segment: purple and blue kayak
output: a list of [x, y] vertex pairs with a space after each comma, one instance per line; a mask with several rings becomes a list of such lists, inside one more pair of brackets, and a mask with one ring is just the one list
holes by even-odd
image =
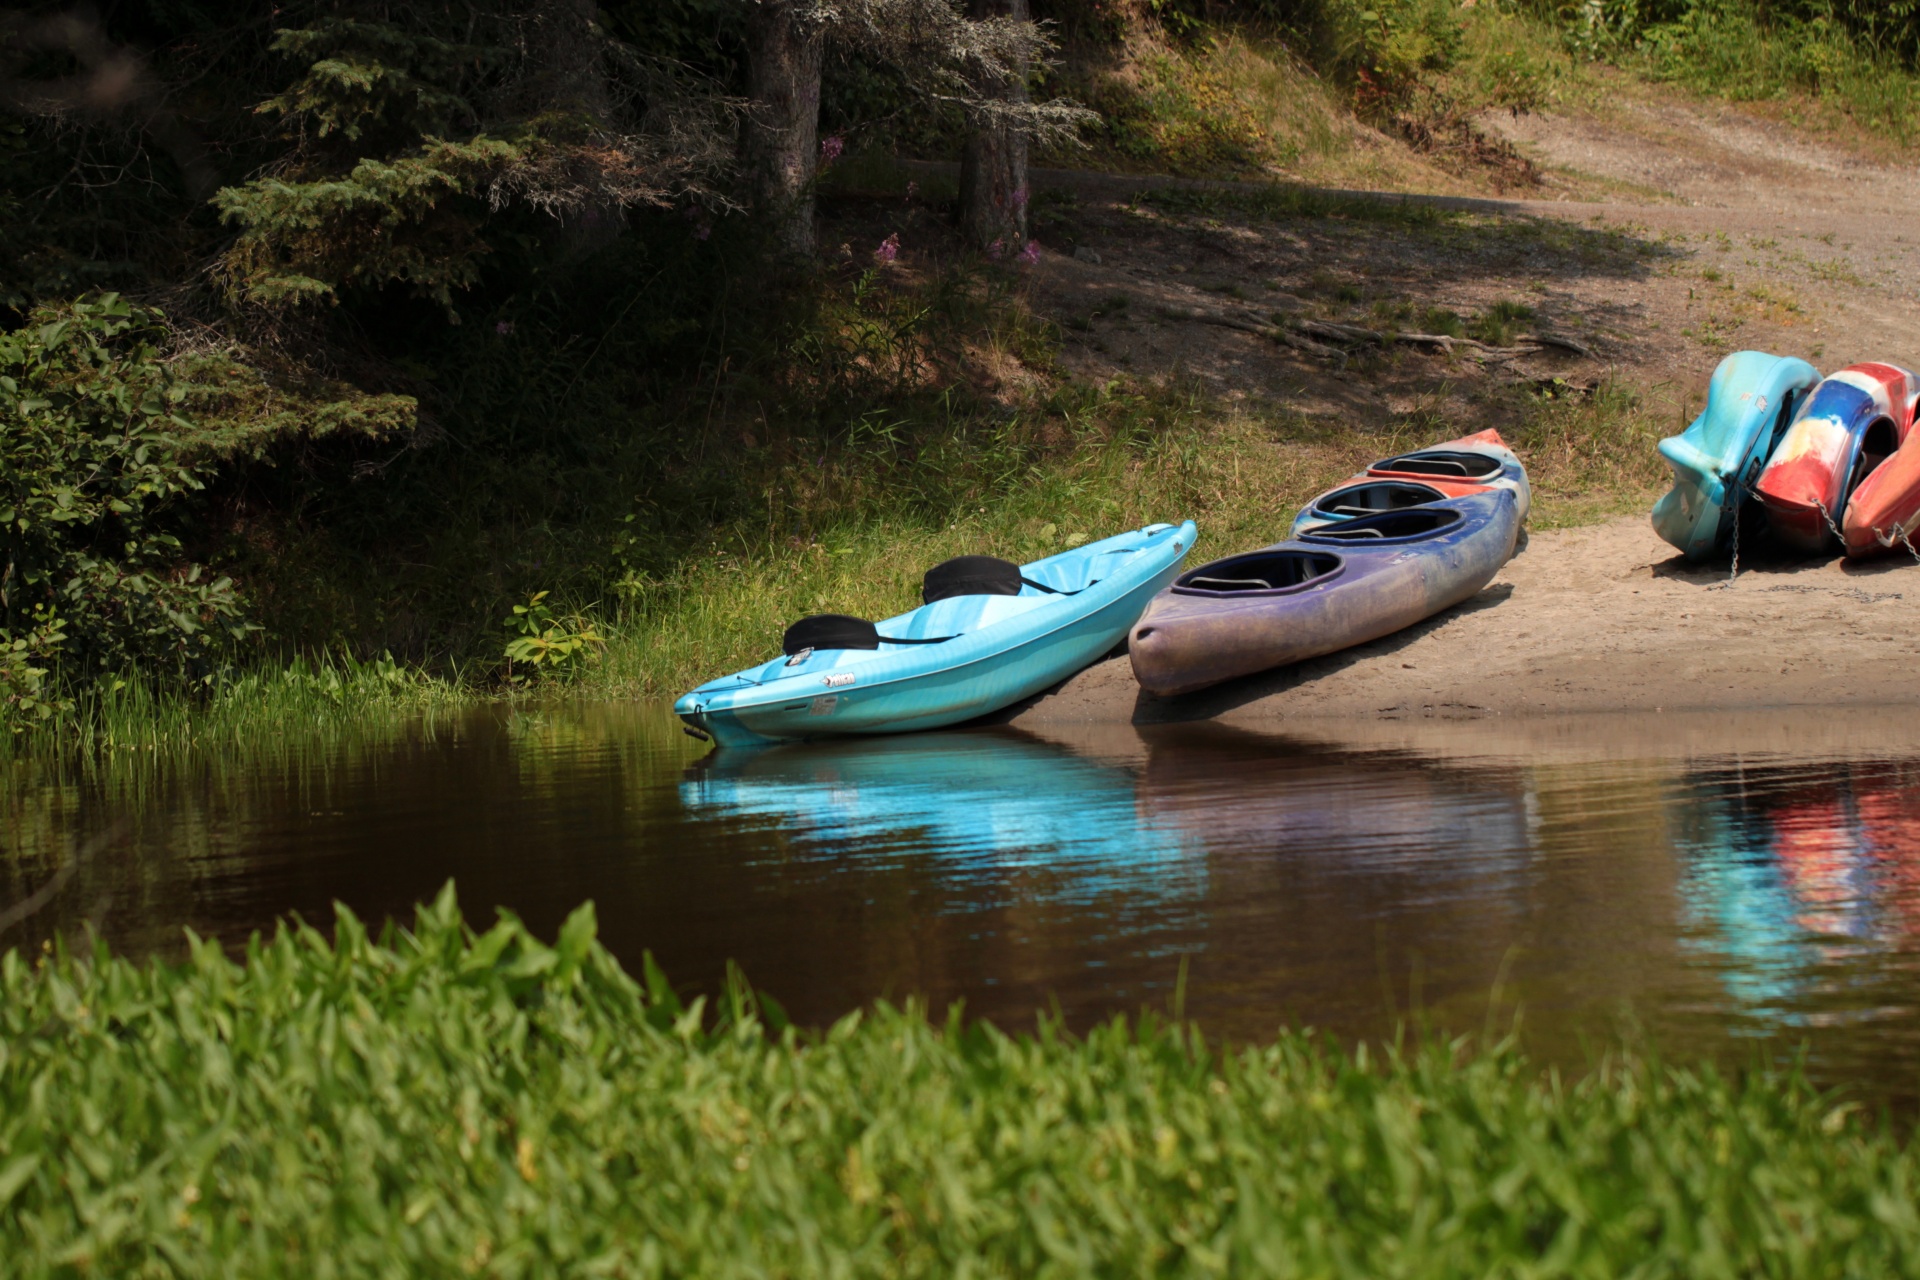
[[1214, 561], [1184, 573], [1152, 600], [1129, 634], [1129, 654], [1138, 683], [1154, 694], [1174, 695], [1369, 642], [1436, 614], [1478, 593], [1512, 556], [1521, 522], [1517, 497], [1510, 489], [1498, 489], [1337, 522], [1271, 547]]

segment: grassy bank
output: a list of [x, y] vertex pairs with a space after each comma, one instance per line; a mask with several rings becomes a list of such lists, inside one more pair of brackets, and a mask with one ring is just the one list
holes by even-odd
[[[1000, 421], [969, 416], [908, 449], [885, 435], [836, 442], [801, 479], [772, 454], [749, 484], [765, 492], [757, 511], [713, 527], [707, 546], [679, 557], [668, 573], [628, 572], [597, 601], [575, 598], [556, 612], [578, 608], [603, 641], [569, 669], [504, 684], [498, 659], [434, 672], [384, 658], [361, 662], [345, 654], [247, 665], [206, 694], [179, 693], [132, 676], [87, 688], [61, 713], [0, 740], [0, 753], [166, 751], [338, 727], [483, 697], [666, 697], [775, 653], [785, 625], [809, 613], [838, 612], [880, 618], [915, 607], [924, 569], [954, 555], [986, 553], [1024, 562], [1152, 521], [1194, 519], [1201, 529], [1196, 559], [1274, 541], [1306, 499], [1380, 457], [1479, 429], [1488, 423], [1414, 411], [1376, 429], [1360, 430], [1267, 405], [1228, 404], [1191, 383], [1063, 385]], [[1639, 508], [1660, 478], [1652, 443], [1671, 430], [1670, 407], [1612, 383], [1588, 395], [1547, 400], [1525, 390], [1504, 389], [1487, 410], [1530, 466], [1537, 529], [1577, 525]]]
[[12, 1274], [977, 1275], [1087, 1274], [1860, 1276], [1911, 1274], [1920, 1262], [1920, 1224], [1909, 1204], [1920, 1153], [1902, 1133], [1789, 1074], [1722, 1075], [1615, 1054], [1578, 1080], [1542, 1071], [1508, 1048], [1343, 1049], [1307, 1032], [1283, 1031], [1271, 1045], [1228, 1049], [1151, 1017], [1073, 1038], [1046, 1024], [1026, 1035], [881, 1006], [817, 1034], [786, 1029], [742, 987], [714, 1008], [682, 1007], [656, 973], [637, 984], [596, 944], [591, 908], [575, 913], [549, 948], [508, 919], [478, 937], [464, 927], [449, 890], [408, 932], [375, 939], [343, 913], [332, 939], [303, 926], [253, 944], [237, 965], [206, 944], [179, 965], [135, 966], [104, 953], [0, 960], [0, 1243]]

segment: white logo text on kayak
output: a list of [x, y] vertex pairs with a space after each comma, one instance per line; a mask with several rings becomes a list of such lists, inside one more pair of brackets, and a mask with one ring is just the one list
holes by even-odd
[[858, 677], [852, 673], [842, 673], [840, 674], [829, 674], [822, 677], [822, 684], [827, 687], [840, 687], [852, 684]]

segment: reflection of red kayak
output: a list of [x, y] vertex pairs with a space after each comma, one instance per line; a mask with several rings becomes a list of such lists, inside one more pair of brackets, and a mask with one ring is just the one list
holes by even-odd
[[1821, 381], [1807, 397], [1755, 485], [1755, 494], [1766, 508], [1775, 537], [1788, 546], [1813, 555], [1827, 549], [1847, 509], [1850, 496], [1905, 441], [1913, 420], [1913, 376], [1903, 369], [1880, 363], [1861, 363], [1843, 369]]
[[1852, 880], [1860, 861], [1860, 848], [1843, 798], [1836, 798], [1778, 807], [1770, 815], [1774, 831], [1772, 851], [1801, 910], [1796, 915], [1796, 923], [1809, 931], [1835, 935], [1849, 933], [1848, 916], [1858, 909], [1859, 890]]

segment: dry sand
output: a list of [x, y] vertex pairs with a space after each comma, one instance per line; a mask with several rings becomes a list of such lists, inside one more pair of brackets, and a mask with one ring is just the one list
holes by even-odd
[[1269, 728], [1280, 722], [1455, 720], [1585, 713], [1649, 713], [1804, 706], [1894, 708], [1895, 720], [1920, 718], [1920, 683], [1920, 567], [1903, 554], [1858, 566], [1838, 560], [1747, 565], [1729, 585], [1726, 567], [1692, 568], [1680, 561], [1642, 519], [1624, 519], [1589, 528], [1541, 533], [1475, 599], [1417, 627], [1342, 653], [1179, 698], [1159, 699], [1140, 690], [1124, 657], [1097, 664], [1018, 713], [1011, 722], [1023, 728], [1108, 723], [1154, 724], [1206, 719]]

